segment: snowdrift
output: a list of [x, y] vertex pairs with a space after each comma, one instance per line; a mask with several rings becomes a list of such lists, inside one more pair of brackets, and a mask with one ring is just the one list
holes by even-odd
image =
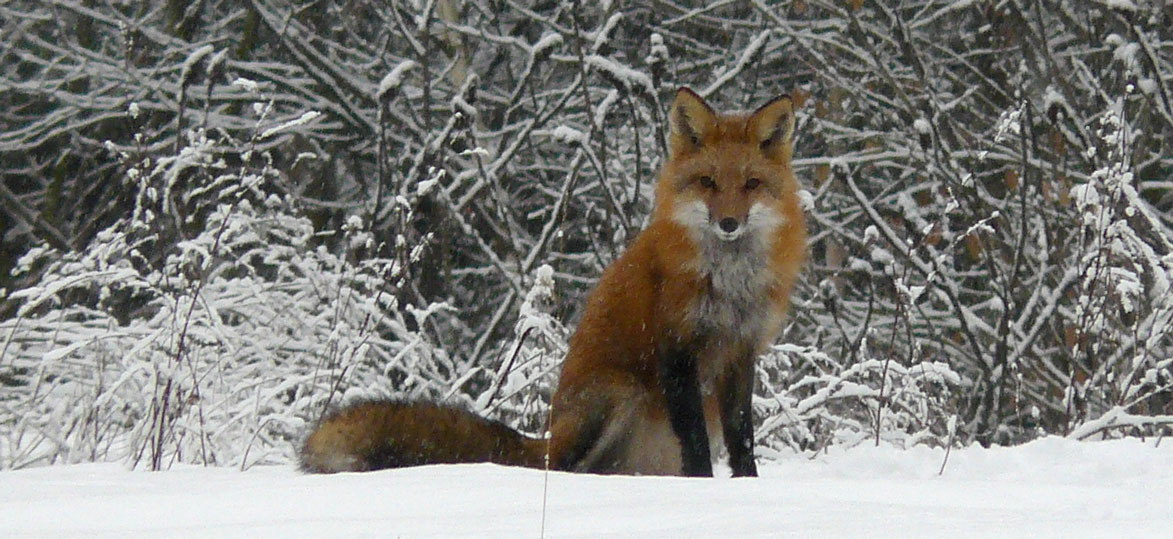
[[1166, 537], [1173, 531], [1173, 514], [1168, 510], [1173, 491], [1173, 444], [1131, 439], [1096, 443], [1049, 438], [1021, 446], [953, 450], [940, 476], [944, 450], [863, 447], [817, 455], [795, 455], [761, 465], [762, 477], [755, 479], [703, 479], [586, 476], [484, 465], [434, 466], [360, 474], [302, 475], [290, 467], [259, 467], [247, 471], [181, 466], [164, 473], [129, 472], [115, 463], [40, 468], [0, 473], [0, 527], [7, 537], [116, 536], [121, 537], [537, 537], [665, 537]]

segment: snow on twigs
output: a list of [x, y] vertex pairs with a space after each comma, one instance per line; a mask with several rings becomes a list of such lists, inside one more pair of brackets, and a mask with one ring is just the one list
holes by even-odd
[[260, 137], [262, 139], [268, 138], [276, 134], [298, 126], [302, 126], [308, 124], [322, 115], [316, 111], [309, 111], [304, 113], [297, 118], [290, 120], [269, 128], [261, 132]]
[[1080, 440], [1088, 438], [1094, 435], [1104, 435], [1107, 429], [1129, 429], [1141, 428], [1152, 425], [1173, 425], [1173, 415], [1167, 416], [1147, 416], [1128, 413], [1123, 406], [1115, 406], [1099, 417], [1085, 422], [1068, 434], [1069, 438]]
[[653, 94], [655, 89], [650, 77], [643, 73], [614, 60], [598, 55], [591, 55], [586, 57], [587, 64], [601, 71], [611, 78], [616, 84], [625, 89], [639, 93]]
[[209, 55], [216, 49], [211, 45], [204, 45], [191, 52], [183, 63], [180, 77], [181, 85], [185, 86], [189, 85], [196, 74], [197, 67], [202, 65]]
[[127, 12], [111, 2], [5, 1], [7, 76], [0, 80], [0, 306], [0, 467], [98, 460], [240, 464], [287, 462], [304, 428], [329, 407], [363, 396], [432, 399], [463, 406], [531, 432], [541, 431], [568, 339], [595, 281], [653, 215], [658, 174], [667, 157], [668, 107], [678, 86], [696, 87], [714, 109], [752, 111], [780, 92], [796, 97], [793, 171], [810, 237], [778, 342], [756, 362], [753, 406], [757, 447], [765, 456], [887, 442], [909, 448], [1024, 443], [1044, 436], [1161, 437], [1173, 429], [1173, 193], [1171, 25], [1159, 2], [1097, 0], [1074, 16], [1061, 9], [1027, 9], [1008, 27], [982, 2], [752, 2], [664, 3], [651, 12], [640, 2], [505, 2], [493, 10], [459, 8], [460, 2], [399, 2], [394, 10], [368, 0], [306, 16], [287, 2], [254, 2], [245, 19], [233, 1], [200, 2], [198, 10]]
[[379, 82], [376, 93], [376, 98], [382, 100], [387, 96], [389, 92], [396, 90], [402, 85], [408, 72], [417, 68], [418, 64], [411, 60], [405, 60], [397, 65], [385, 76]]
[[[236, 466], [289, 461], [299, 436], [329, 401], [342, 401], [335, 393], [341, 378], [352, 377], [349, 394], [384, 395], [392, 385], [387, 377], [414, 374], [437, 353], [425, 337], [413, 331], [447, 308], [442, 305], [400, 305], [389, 288], [404, 268], [396, 261], [373, 257], [357, 263], [316, 246], [311, 221], [293, 214], [278, 198], [257, 206], [234, 183], [250, 176], [209, 168], [205, 146], [191, 146], [183, 167], [235, 178], [218, 184], [235, 201], [213, 204], [193, 237], [151, 253], [160, 240], [148, 210], [110, 227], [86, 252], [43, 253], [40, 283], [13, 294], [23, 305], [19, 317], [0, 323], [0, 334], [11, 338], [2, 361], [21, 383], [7, 390], [0, 409], [0, 424], [9, 425], [0, 436], [0, 467], [9, 468], [52, 462], [117, 459], [139, 467], [165, 467], [177, 461]], [[139, 184], [144, 192], [173, 181], [175, 164], [163, 161]], [[120, 322], [117, 300], [133, 296], [140, 313]], [[360, 221], [344, 228], [347, 235], [364, 235]], [[150, 196], [141, 196], [144, 208], [160, 203]], [[398, 386], [428, 393], [418, 382]], [[77, 300], [91, 294], [100, 299], [96, 305]], [[357, 239], [351, 244], [362, 249], [370, 242]], [[80, 422], [91, 426], [83, 430], [69, 427]]]

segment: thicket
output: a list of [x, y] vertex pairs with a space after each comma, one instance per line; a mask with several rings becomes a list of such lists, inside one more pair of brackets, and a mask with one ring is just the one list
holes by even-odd
[[780, 344], [759, 362], [755, 407], [761, 451], [820, 450], [837, 443], [956, 444], [1019, 443], [1040, 436], [1163, 436], [1173, 426], [1173, 219], [1173, 7], [1160, 0], [1022, 0], [613, 2], [477, 0], [311, 2], [214, 0], [110, 3], [85, 0], [14, 1], [0, 5], [0, 466], [118, 459], [156, 469], [178, 461], [240, 466], [289, 460], [298, 437], [327, 407], [357, 396], [385, 395], [453, 402], [537, 433], [584, 293], [646, 220], [665, 135], [664, 109], [679, 85], [689, 85], [722, 109], [750, 108], [783, 91], [799, 96], [796, 172], [807, 189], [811, 257]]

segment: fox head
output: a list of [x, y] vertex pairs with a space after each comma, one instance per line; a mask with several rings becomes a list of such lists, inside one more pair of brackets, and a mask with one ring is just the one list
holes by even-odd
[[767, 242], [777, 229], [792, 219], [801, 219], [796, 199], [797, 183], [791, 170], [792, 136], [794, 129], [793, 101], [788, 95], [778, 96], [751, 113], [720, 114], [714, 111], [699, 95], [687, 88], [680, 88], [669, 112], [670, 132], [668, 158], [665, 162], [656, 189], [656, 219], [669, 219], [685, 227], [694, 239], [706, 243], [738, 243], [748, 238]]

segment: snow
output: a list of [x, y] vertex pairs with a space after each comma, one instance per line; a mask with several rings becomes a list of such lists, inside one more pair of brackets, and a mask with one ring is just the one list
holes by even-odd
[[192, 52], [183, 63], [180, 79], [185, 86], [189, 84], [194, 73], [195, 68], [210, 54], [214, 51], [213, 45], [203, 45]]
[[1138, 84], [1141, 91], [1147, 95], [1151, 96], [1155, 95], [1158, 90], [1157, 83], [1153, 79], [1147, 78], [1142, 78], [1138, 80]]
[[948, 3], [942, 8], [925, 18], [920, 18], [913, 23], [912, 27], [917, 28], [925, 26], [943, 16], [967, 9], [977, 2], [975, 0], [955, 0]]
[[540, 38], [537, 42], [533, 44], [530, 54], [533, 55], [537, 55], [545, 53], [549, 49], [551, 49], [562, 44], [563, 40], [561, 34], [553, 33], [547, 33]]
[[294, 127], [304, 125], [319, 117], [322, 113], [315, 111], [309, 111], [304, 113], [297, 118], [290, 120], [269, 128], [265, 130], [260, 134], [259, 138], [264, 139], [268, 138], [278, 133]]
[[809, 190], [802, 189], [795, 191], [799, 201], [799, 207], [806, 212], [813, 212], [815, 207], [815, 197]]
[[650, 49], [650, 53], [645, 59], [645, 63], [649, 65], [665, 61], [669, 55], [668, 49], [664, 43], [663, 36], [658, 33], [654, 32], [649, 35]]
[[925, 118], [921, 117], [915, 120], [913, 126], [917, 133], [924, 135], [931, 135], [931, 125]]
[[1006, 138], [1008, 134], [1017, 136], [1022, 134], [1021, 118], [1023, 109], [1015, 108], [1003, 112], [996, 127], [995, 142], [1000, 142]]
[[646, 94], [655, 94], [655, 89], [650, 77], [641, 72], [613, 60], [597, 55], [591, 55], [584, 58], [587, 64], [599, 70], [606, 72], [629, 89]]
[[406, 60], [396, 65], [380, 82], [376, 94], [376, 98], [380, 100], [384, 99], [389, 92], [400, 87], [409, 71], [414, 69], [419, 65], [411, 60]]
[[239, 77], [234, 79], [232, 83], [233, 86], [237, 86], [243, 88], [247, 91], [256, 93], [259, 87], [259, 83], [250, 79]]
[[698, 93], [703, 97], [707, 97], [714, 94], [724, 85], [742, 74], [745, 70], [762, 52], [764, 47], [773, 34], [773, 30], [768, 29], [762, 31], [752, 40], [745, 47], [734, 66], [720, 74], [714, 76], [714, 81], [707, 87]]
[[579, 130], [565, 125], [560, 125], [550, 132], [550, 135], [558, 141], [568, 145], [575, 144], [585, 144], [587, 140], [586, 134]]
[[1137, 11], [1138, 9], [1135, 3], [1130, 0], [1098, 0], [1099, 3], [1107, 7], [1124, 11]]
[[1019, 447], [953, 449], [939, 477], [944, 450], [919, 447], [906, 450], [866, 445], [816, 456], [792, 455], [762, 466], [758, 479], [702, 479], [588, 476], [482, 465], [432, 466], [360, 474], [302, 475], [290, 467], [261, 467], [245, 471], [185, 466], [161, 473], [129, 472], [115, 464], [57, 466], [0, 473], [0, 527], [7, 537], [113, 536], [124, 537], [539, 537], [543, 530], [549, 537], [720, 537], [776, 536], [813, 537], [1160, 537], [1173, 532], [1173, 515], [1166, 506], [1173, 492], [1173, 444], [1133, 439], [1098, 442], [1045, 438]]
[[595, 34], [591, 50], [597, 51], [610, 39], [610, 35], [618, 24], [623, 18], [623, 13], [617, 12], [611, 15], [605, 23], [602, 28], [598, 30]]

